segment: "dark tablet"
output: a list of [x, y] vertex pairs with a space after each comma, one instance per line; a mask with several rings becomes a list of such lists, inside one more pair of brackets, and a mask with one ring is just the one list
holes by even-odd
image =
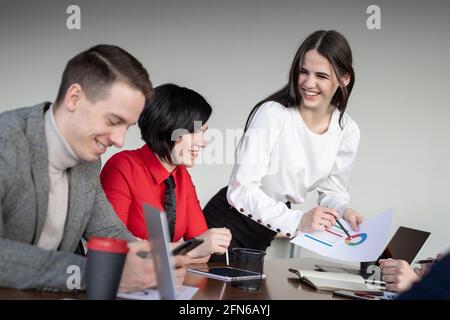
[[264, 278], [266, 277], [266, 275], [246, 270], [229, 267], [212, 267], [208, 268], [203, 268], [187, 269], [187, 271], [193, 273], [204, 276], [210, 278], [224, 281], [228, 282], [236, 280], [250, 280]]

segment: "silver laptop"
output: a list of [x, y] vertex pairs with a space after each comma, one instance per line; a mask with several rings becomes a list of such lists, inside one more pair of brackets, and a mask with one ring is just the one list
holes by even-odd
[[170, 249], [170, 238], [166, 214], [151, 206], [144, 204], [143, 206], [146, 223], [149, 236], [149, 240], [152, 248], [151, 255], [153, 259], [155, 268], [156, 276], [158, 283], [158, 289], [161, 300], [176, 300], [176, 290], [174, 272], [172, 261], [172, 255]]

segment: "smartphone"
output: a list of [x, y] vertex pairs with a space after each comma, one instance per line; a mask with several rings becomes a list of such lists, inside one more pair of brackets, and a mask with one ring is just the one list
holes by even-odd
[[204, 240], [203, 239], [191, 238], [191, 239], [184, 242], [172, 250], [172, 254], [175, 255], [184, 255], [198, 246], [204, 242]]

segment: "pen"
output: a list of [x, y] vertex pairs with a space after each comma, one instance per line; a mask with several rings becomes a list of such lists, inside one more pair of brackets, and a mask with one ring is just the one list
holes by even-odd
[[336, 220], [337, 224], [339, 225], [341, 229], [345, 232], [349, 239], [350, 238], [351, 240], [351, 235], [349, 233], [340, 222], [337, 218]]
[[[349, 238], [351, 239], [351, 235], [350, 234], [342, 224], [340, 223], [339, 219], [336, 219], [336, 221], [339, 226], [345, 233], [348, 237]], [[326, 212], [328, 214], [332, 214], [327, 212]]]
[[[226, 265], [229, 266], [229, 255], [228, 248], [227, 246], [225, 254], [226, 256]], [[226, 232], [227, 230], [229, 231], [227, 228], [224, 228]]]
[[386, 284], [386, 282], [385, 281], [373, 280], [366, 279], [364, 280], [365, 284], [371, 284], [381, 286], [385, 286]]
[[426, 259], [424, 260], [420, 260], [414, 261], [414, 263], [419, 264], [431, 263], [435, 263], [439, 260], [435, 259]]

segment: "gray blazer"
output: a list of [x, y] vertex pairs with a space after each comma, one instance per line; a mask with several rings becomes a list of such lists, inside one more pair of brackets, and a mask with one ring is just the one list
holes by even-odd
[[135, 240], [114, 212], [105, 195], [99, 182], [100, 161], [92, 163], [82, 162], [69, 170], [69, 197], [68, 212], [62, 241], [59, 250], [46, 250], [39, 248], [37, 244], [45, 222], [47, 211], [49, 189], [48, 156], [45, 136], [44, 113], [51, 103], [43, 103], [38, 105], [0, 113], [0, 287], [24, 289], [30, 288], [43, 289], [69, 290], [66, 283], [73, 271], [68, 271], [68, 266], [75, 265], [80, 267], [82, 278], [81, 282], [83, 290], [86, 258], [74, 253], [82, 237], [88, 239], [93, 236], [105, 236], [121, 238], [131, 241]]

